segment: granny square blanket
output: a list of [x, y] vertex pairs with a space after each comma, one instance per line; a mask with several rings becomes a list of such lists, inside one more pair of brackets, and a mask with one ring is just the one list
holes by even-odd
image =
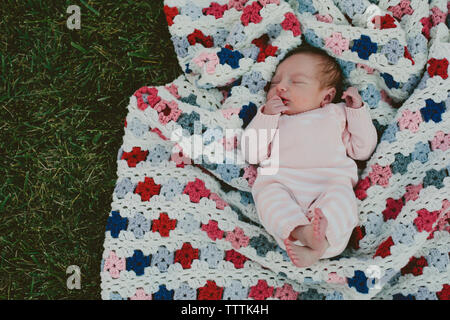
[[[450, 2], [440, 0], [164, 0], [164, 9], [171, 37], [183, 74], [165, 86], [144, 86], [135, 91], [129, 101], [123, 140], [117, 159], [117, 182], [107, 223], [101, 267], [101, 299], [297, 299], [301, 300], [372, 299], [415, 299], [448, 300], [450, 296], [450, 176], [450, 80], [449, 76], [450, 44], [448, 11]], [[265, 100], [265, 90], [281, 58], [303, 42], [322, 48], [337, 59], [345, 74], [346, 84], [357, 88], [370, 111], [378, 134], [378, 145], [371, 158], [359, 164], [359, 181], [355, 188], [360, 220], [345, 251], [337, 257], [322, 260], [308, 268], [297, 268], [259, 222], [251, 192], [257, 173], [256, 166], [246, 163], [240, 150], [240, 136]]]

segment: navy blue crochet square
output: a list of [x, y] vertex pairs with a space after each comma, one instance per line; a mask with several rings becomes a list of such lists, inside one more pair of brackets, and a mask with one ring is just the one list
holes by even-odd
[[399, 87], [399, 83], [394, 80], [392, 75], [391, 75], [387, 73], [381, 73], [381, 75], [384, 79], [385, 83], [389, 89], [396, 88], [398, 89]]
[[222, 48], [220, 52], [216, 53], [219, 58], [220, 64], [225, 65], [223, 64], [228, 64], [233, 68], [231, 69], [235, 69], [239, 68], [239, 60], [244, 57], [239, 51], [233, 51], [229, 49], [225, 48]]
[[430, 99], [426, 99], [426, 107], [421, 108], [420, 111], [425, 122], [432, 120], [437, 123], [441, 121], [442, 121], [442, 115], [446, 110], [445, 104], [444, 101], [437, 103], [434, 100]]
[[361, 35], [360, 39], [356, 40], [354, 40], [353, 45], [351, 49], [352, 52], [357, 52], [359, 58], [363, 59], [368, 60], [369, 56], [372, 54], [377, 52], [378, 47], [377, 43], [371, 41], [370, 37], [366, 35]]
[[141, 276], [144, 275], [144, 271], [146, 267], [150, 266], [150, 256], [144, 256], [143, 252], [140, 250], [134, 250], [134, 253], [132, 257], [126, 258], [126, 270], [129, 271], [133, 270], [136, 274], [137, 276]]
[[249, 105], [244, 105], [239, 113], [239, 117], [243, 120], [243, 128], [246, 128], [247, 126], [251, 121], [257, 113], [257, 108], [255, 104], [251, 102], [250, 101]]
[[350, 278], [347, 278], [349, 287], [353, 287], [360, 293], [362, 293], [367, 294], [369, 290], [367, 283], [368, 278], [366, 277], [365, 273], [357, 269], [354, 273], [354, 277]]
[[166, 286], [164, 285], [160, 285], [159, 287], [159, 291], [153, 294], [153, 299], [156, 300], [173, 300], [174, 290], [167, 290]]
[[409, 294], [406, 296], [403, 295], [399, 293], [400, 294], [394, 294], [393, 296], [393, 300], [415, 300], [415, 297], [410, 294]]
[[119, 212], [117, 211], [112, 211], [112, 215], [107, 219], [106, 231], [110, 231], [112, 237], [114, 238], [118, 238], [118, 236], [121, 230], [127, 230], [128, 220], [127, 218], [122, 218]]

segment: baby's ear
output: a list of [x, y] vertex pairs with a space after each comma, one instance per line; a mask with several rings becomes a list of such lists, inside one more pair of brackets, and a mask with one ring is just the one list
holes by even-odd
[[329, 88], [323, 90], [325, 90], [324, 96], [321, 103], [321, 107], [322, 107], [332, 102], [333, 101], [336, 94], [336, 89], [333, 87]]

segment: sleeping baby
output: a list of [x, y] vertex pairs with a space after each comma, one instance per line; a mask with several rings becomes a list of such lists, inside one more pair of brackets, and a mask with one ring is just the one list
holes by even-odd
[[[354, 228], [358, 222], [356, 199], [353, 189], [358, 179], [356, 160], [368, 160], [377, 145], [377, 134], [368, 110], [355, 88], [351, 87], [342, 93], [343, 76], [340, 67], [333, 58], [320, 49], [303, 45], [288, 53], [278, 66], [270, 84], [265, 103], [258, 111], [241, 136], [241, 150], [246, 161], [252, 164], [258, 164], [258, 174], [252, 189], [252, 193], [260, 221], [266, 229], [287, 252], [294, 265], [301, 267], [310, 266], [322, 258], [330, 258], [338, 255], [345, 249]], [[273, 174], [261, 174], [261, 169], [276, 168]], [[260, 132], [265, 132], [265, 139], [251, 139], [251, 137], [261, 137]], [[345, 102], [338, 102], [342, 98]]]

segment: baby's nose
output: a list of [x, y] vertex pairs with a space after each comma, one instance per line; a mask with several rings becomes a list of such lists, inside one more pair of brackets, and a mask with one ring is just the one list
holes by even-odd
[[283, 84], [281, 83], [277, 85], [277, 92], [279, 93], [287, 91], [286, 86]]

